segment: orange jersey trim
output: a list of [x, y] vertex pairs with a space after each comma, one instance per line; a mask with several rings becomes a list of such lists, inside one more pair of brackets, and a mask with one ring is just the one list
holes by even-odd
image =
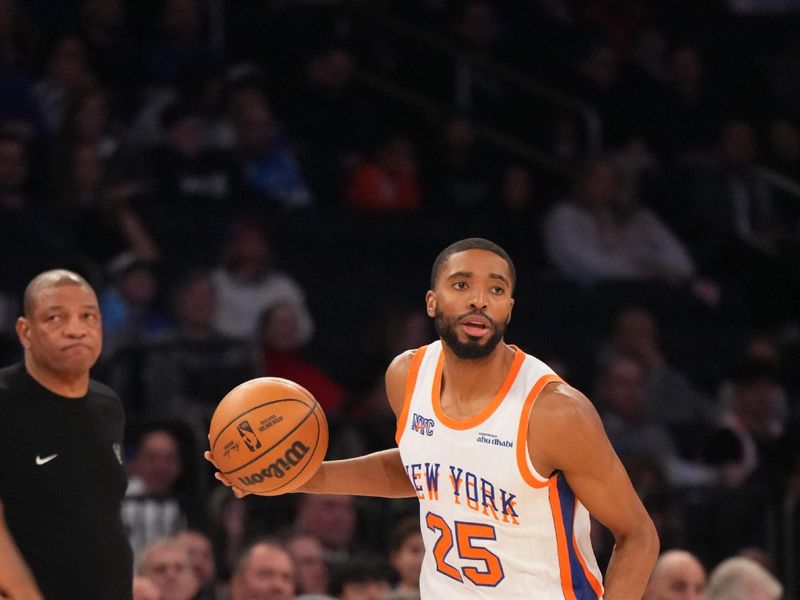
[[514, 358], [504, 381], [497, 393], [490, 403], [474, 416], [464, 419], [453, 418], [446, 415], [441, 407], [441, 387], [444, 358], [444, 349], [440, 354], [433, 381], [432, 398], [433, 409], [439, 421], [451, 429], [464, 430], [475, 427], [486, 420], [497, 408], [502, 402], [514, 382], [519, 371], [524, 361], [525, 354], [515, 346], [509, 346], [515, 350]]
[[399, 444], [406, 426], [412, 396], [415, 388], [421, 363], [428, 346], [423, 346], [417, 349], [412, 360], [406, 380], [404, 395], [403, 407], [397, 421], [397, 427], [395, 437], [396, 443]]
[[552, 375], [545, 375], [538, 379], [532, 388], [525, 400], [521, 414], [518, 430], [516, 446], [516, 455], [518, 467], [523, 478], [532, 488], [542, 488], [550, 485], [550, 478], [546, 481], [542, 481], [535, 476], [529, 467], [526, 455], [528, 451], [527, 436], [531, 411], [536, 400], [541, 393], [545, 386], [552, 382], [562, 382], [561, 378], [554, 374]]

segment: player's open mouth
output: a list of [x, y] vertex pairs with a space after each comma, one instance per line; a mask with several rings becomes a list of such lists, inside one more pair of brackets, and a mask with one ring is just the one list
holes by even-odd
[[481, 337], [489, 330], [489, 324], [484, 319], [471, 317], [461, 321], [460, 324], [464, 332], [470, 336]]

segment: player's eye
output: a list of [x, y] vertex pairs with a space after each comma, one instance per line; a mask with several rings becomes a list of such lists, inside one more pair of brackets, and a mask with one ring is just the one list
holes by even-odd
[[505, 289], [503, 287], [499, 286], [495, 286], [491, 288], [492, 293], [496, 295], [500, 295], [504, 293]]
[[458, 281], [453, 284], [454, 289], [465, 289], [468, 287], [467, 286], [466, 282], [462, 281]]

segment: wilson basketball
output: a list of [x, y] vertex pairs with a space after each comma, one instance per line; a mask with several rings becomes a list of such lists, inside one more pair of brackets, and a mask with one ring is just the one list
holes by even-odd
[[284, 493], [298, 488], [316, 472], [324, 458], [328, 444], [328, 429], [326, 417], [317, 401], [306, 389], [289, 380], [273, 377], [263, 377], [244, 382], [229, 392], [220, 402], [214, 413], [210, 424], [209, 441], [214, 462], [221, 473], [238, 488], [255, 493]]

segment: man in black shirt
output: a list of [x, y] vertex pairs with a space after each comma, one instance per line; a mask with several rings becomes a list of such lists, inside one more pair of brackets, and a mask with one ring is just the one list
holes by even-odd
[[[17, 333], [24, 350], [24, 363], [0, 370], [0, 492], [11, 537], [4, 540], [7, 545], [16, 544], [34, 576], [42, 595], [48, 600], [130, 600], [132, 595], [132, 554], [120, 517], [120, 504], [127, 484], [121, 453], [123, 438], [124, 416], [120, 400], [110, 388], [90, 379], [89, 373], [102, 348], [102, 326], [96, 293], [80, 275], [64, 270], [52, 270], [34, 277], [24, 292], [24, 315], [17, 320]], [[0, 586], [15, 598], [39, 597], [29, 589], [13, 589], [15, 583], [0, 564]]]

